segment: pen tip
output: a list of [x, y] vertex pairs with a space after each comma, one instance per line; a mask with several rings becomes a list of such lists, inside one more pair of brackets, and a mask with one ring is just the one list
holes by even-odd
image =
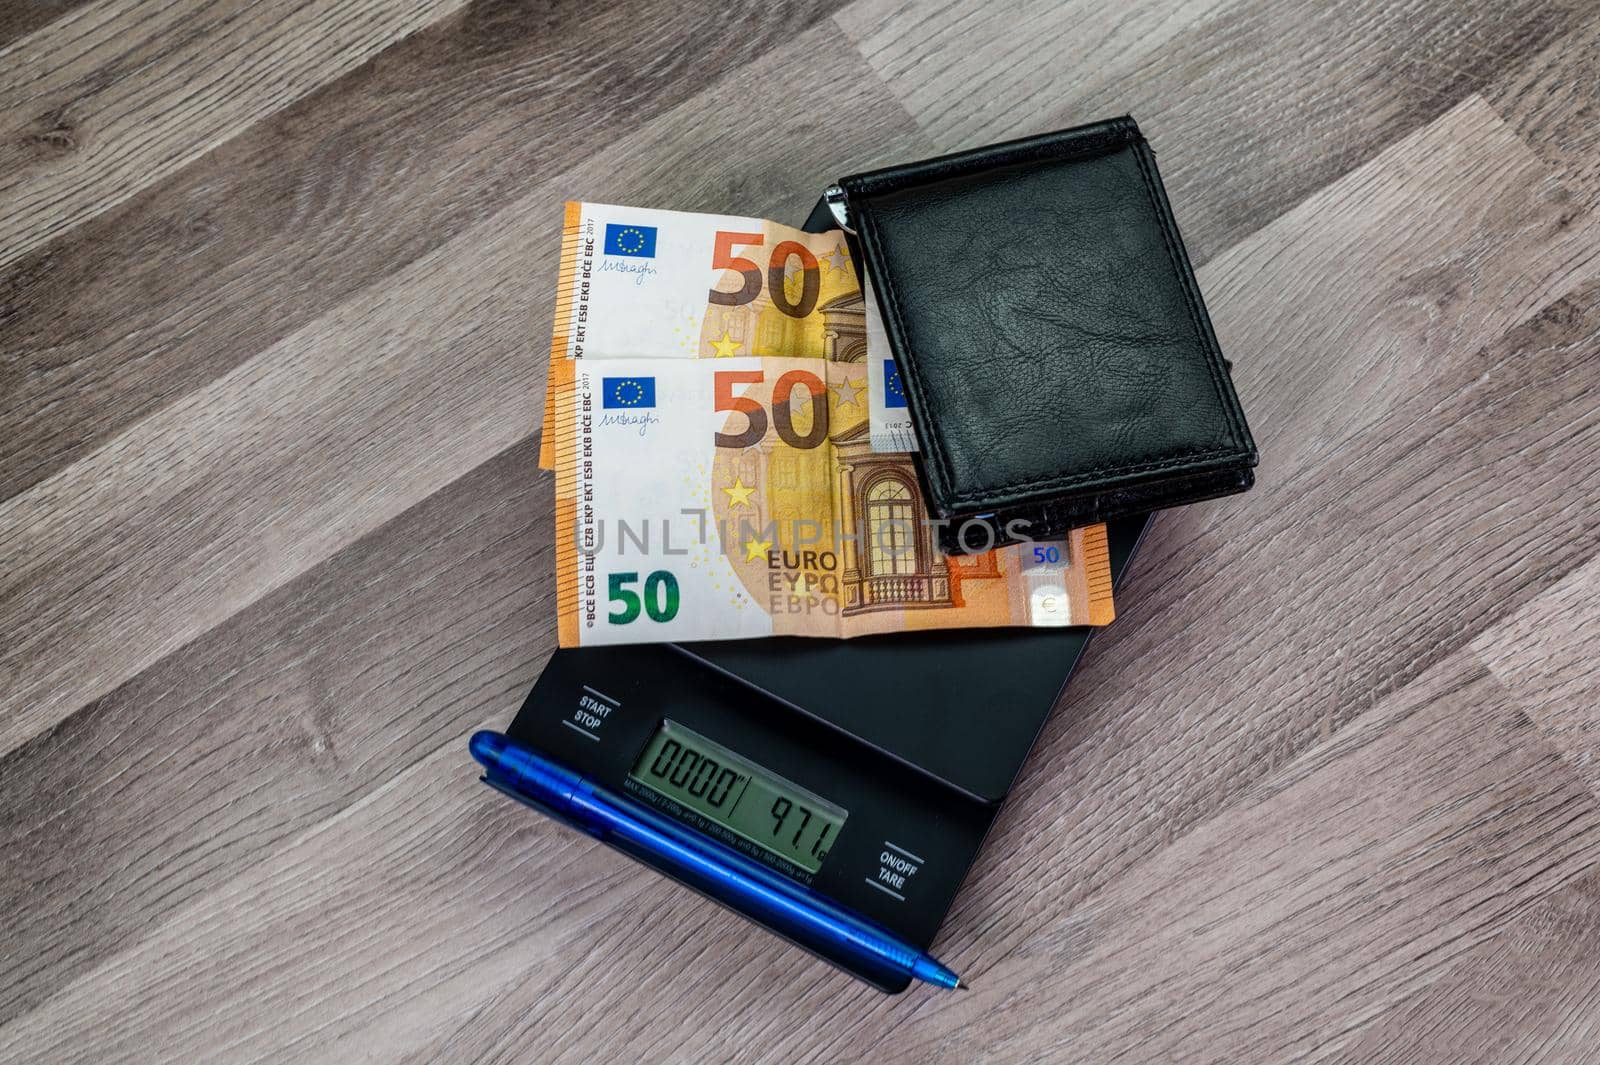
[[963, 978], [958, 980], [955, 989], [962, 990], [971, 990], [971, 984]]

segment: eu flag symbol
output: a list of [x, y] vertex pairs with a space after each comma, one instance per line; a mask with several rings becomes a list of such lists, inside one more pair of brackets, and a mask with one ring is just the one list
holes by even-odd
[[908, 406], [896, 363], [892, 359], [884, 362], [884, 404], [886, 408], [904, 408]]
[[623, 377], [617, 378], [607, 377], [602, 379], [602, 408], [628, 408], [633, 409], [654, 408], [656, 398], [654, 377]]
[[641, 258], [654, 258], [656, 249], [657, 227], [649, 226], [607, 223], [605, 230], [605, 237], [603, 247], [604, 254]]

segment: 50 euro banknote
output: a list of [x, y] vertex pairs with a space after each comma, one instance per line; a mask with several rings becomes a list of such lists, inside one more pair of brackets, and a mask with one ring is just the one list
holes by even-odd
[[562, 362], [553, 375], [551, 437], [556, 475], [558, 632], [561, 646], [796, 635], [833, 637], [939, 628], [1107, 624], [1114, 616], [1105, 526], [1077, 529], [1063, 540], [1028, 542], [961, 557], [939, 552], [910, 456], [872, 452], [868, 433], [865, 366], [803, 359], [746, 357], [721, 360], [612, 359]]
[[[865, 359], [865, 335], [860, 285], [842, 232], [810, 233], [761, 218], [672, 211], [583, 202], [565, 204], [550, 370], [569, 360], [625, 357], [679, 359], [779, 356], [819, 359]], [[549, 434], [541, 441], [540, 466], [552, 468]], [[549, 425], [552, 395], [547, 385], [545, 416]]]

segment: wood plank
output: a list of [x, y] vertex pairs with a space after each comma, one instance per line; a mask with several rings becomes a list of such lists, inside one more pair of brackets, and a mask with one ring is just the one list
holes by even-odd
[[13, 1018], [161, 924], [168, 915], [357, 800], [442, 745], [459, 744], [473, 723], [514, 711], [554, 645], [549, 482], [536, 471], [537, 445], [514, 447], [65, 721], [60, 726], [0, 760], [0, 942], [7, 944], [0, 974], [0, 1022]]
[[1600, 17], [1567, 34], [1485, 89], [1485, 97], [1536, 152], [1559, 172], [1584, 204], [1592, 208], [1600, 204], [1600, 124], [1594, 120], [1600, 109]]
[[[1593, 281], [1518, 325], [1538, 299], [1597, 271], [1592, 218], [1574, 238], [1543, 168], [1478, 100], [1396, 146], [1201, 271], [1203, 284], [1263, 454], [1258, 486], [1242, 497], [1161, 514], [1119, 602], [1119, 621], [1100, 637], [1014, 793], [1031, 815], [1003, 814], [989, 842], [997, 850], [1071, 855], [1060, 870], [1074, 902], [1232, 802], [1250, 783], [1338, 729], [1600, 551], [1600, 529], [1586, 516], [1600, 506], [1600, 474], [1591, 461], [1600, 424], [1593, 398], [1600, 375], [1600, 289]], [[980, 871], [957, 905], [983, 943], [1022, 943], [1033, 933], [1025, 917], [1032, 886], [998, 869]]]
[[28, 34], [51, 22], [67, 17], [75, 9], [86, 5], [91, 0], [12, 0], [0, 8], [0, 47]]
[[[1600, 795], [1600, 606], [1600, 558], [1581, 567], [1498, 626], [1474, 640], [1473, 648], [1510, 690], [1514, 691], [1532, 718], [1594, 791]], [[1600, 437], [1590, 438], [1591, 454], [1600, 453]]]
[[273, 855], [183, 908], [130, 949], [104, 958], [42, 1007], [0, 1027], [0, 1059], [8, 1062], [233, 1060], [393, 1058], [400, 1049], [429, 1037], [446, 1018], [459, 1022], [485, 992], [546, 959], [564, 940], [584, 940], [602, 912], [634, 906], [644, 885], [656, 888], [634, 864], [512, 803], [479, 784], [460, 736]]
[[1419, 1062], [1531, 1062], [1583, 1065], [1593, 1062], [1600, 1042], [1600, 878], [1590, 874], [1533, 904], [1503, 932], [1473, 949], [1431, 985], [1379, 1017], [1341, 1058], [1366, 1065], [1412, 1065]]
[[[0, 272], [0, 500], [33, 485], [142, 417], [230, 370], [348, 298], [694, 96], [824, 17], [812, 4], [788, 1], [755, 5], [494, 4], [474, 6], [391, 47], [381, 57], [267, 118], [115, 209], [86, 222]], [[774, 100], [771, 86], [752, 86], [748, 101], [766, 113], [732, 159], [695, 161], [696, 168], [727, 175], [721, 183], [669, 180], [635, 194], [658, 206], [802, 212], [838, 162], [875, 161], [848, 127], [835, 130], [838, 147], [823, 135], [830, 84], [838, 84], [840, 119], [850, 122], [862, 89], [844, 80], [873, 77], [846, 57], [803, 92], [810, 114]], [[728, 116], [709, 111], [680, 131], [708, 146]], [[830, 35], [812, 40], [830, 56], [837, 50]], [[772, 179], [779, 164], [793, 167], [781, 187]]]
[[[799, 202], [791, 174], [818, 159], [847, 162], [920, 140], [905, 118], [868, 75], [833, 83], [793, 78], [833, 36], [824, 32], [804, 37], [575, 168], [540, 185], [496, 215], [229, 372], [129, 428], [87, 457], [0, 506], [0, 626], [17, 635], [0, 650], [0, 752], [22, 743], [537, 429], [554, 273], [547, 249], [556, 246], [562, 199], [573, 193], [620, 201], [660, 200], [666, 187], [704, 201], [738, 187], [742, 204], [788, 206], [774, 189]], [[762, 153], [758, 167], [745, 146], [774, 124], [795, 133]], [[838, 125], [805, 124], [826, 107]], [[729, 116], [708, 131], [705, 113]]]
[[1000, 8], [967, 4], [954, 0], [856, 0], [833, 17], [911, 114], [941, 148], [951, 150], [1111, 116], [1087, 111], [1078, 101], [1120, 81], [1136, 92], [1138, 83], [1127, 76], [1138, 71], [1141, 80], [1162, 78], [1160, 57], [1174, 50], [1179, 39], [1208, 31], [1208, 21], [1237, 0], [1180, 0], [1170, 4], [1132, 6], [1114, 13], [1088, 0], [1025, 0]]
[[899, 1023], [939, 1024], [942, 993], [917, 988], [893, 999], [859, 985], [714, 906], [678, 890], [660, 896], [654, 884], [639, 896], [639, 905], [604, 914], [589, 927], [590, 943], [574, 940], [487, 996], [479, 1010], [443, 1023], [401, 1059], [408, 1065], [616, 1060], [716, 1061], [801, 1063], [861, 1060], [869, 1046], [871, 1059], [887, 1062], [964, 1062], [935, 1048], [914, 1059], [889, 1035]]
[[1152, 141], [1191, 255], [1202, 263], [1402, 136], [1445, 113], [1520, 57], [1531, 55], [1589, 16], [1587, 0], [1555, 4], [1528, 0], [1467, 7], [1449, 0], [1383, 0], [1286, 6], [1273, 0], [1188, 0], [1170, 5], [1112, 6], [1081, 0], [975, 6], [950, 0], [858, 0], [835, 17], [937, 144], [954, 149], [1131, 112]]
[[0, 67], [9, 74], [0, 86], [0, 267], [8, 264], [86, 220], [126, 200], [262, 118], [363, 63], [399, 39], [460, 7], [464, 0], [268, 0], [195, 0], [98, 0], [74, 18], [46, 26], [0, 50]]
[[[1036, 932], [1016, 955], [978, 964], [973, 995], [956, 999], [934, 1024], [901, 1025], [894, 1038], [909, 1059], [936, 1048], [953, 1058], [1048, 1059], [1067, 1054], [1086, 1060], [1317, 1061], [1338, 1053], [1380, 1009], [1428, 983], [1472, 946], [1501, 931], [1523, 908], [1600, 866], [1600, 806], [1469, 651], [1445, 660], [1331, 739], [1267, 779], [1237, 805], [1116, 879], [1063, 921], [1035, 913]], [[1034, 890], [1044, 890], [1063, 870], [1035, 871]], [[1456, 1058], [1424, 1055], [1416, 1061], [1451, 1062]]]

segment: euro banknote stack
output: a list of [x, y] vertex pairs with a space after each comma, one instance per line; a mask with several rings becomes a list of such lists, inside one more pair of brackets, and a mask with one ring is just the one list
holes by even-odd
[[926, 514], [910, 449], [914, 445], [894, 362], [889, 358], [870, 292], [863, 293], [842, 232], [809, 233], [761, 219], [569, 202], [566, 209], [540, 462], [556, 476], [558, 631], [561, 646], [795, 635], [834, 637], [939, 628], [1107, 624], [1114, 615], [1105, 527], [1089, 526], [1060, 539], [985, 549], [982, 526], [966, 542], [974, 554], [945, 556]]

